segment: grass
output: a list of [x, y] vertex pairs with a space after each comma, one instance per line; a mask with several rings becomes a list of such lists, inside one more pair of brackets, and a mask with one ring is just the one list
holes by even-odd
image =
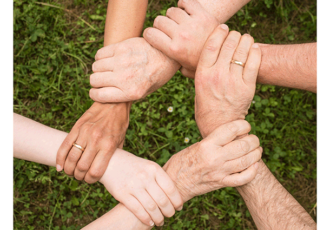
[[[62, 0], [38, 2], [34, 0], [14, 0], [14, 111], [51, 127], [69, 132], [76, 121], [93, 102], [88, 95], [89, 87], [89, 76], [96, 51], [102, 47], [107, 1], [77, 0]], [[255, 97], [247, 118], [253, 128], [252, 132], [258, 136], [264, 149], [263, 159], [277, 178], [316, 220], [316, 95], [308, 92], [258, 84]], [[50, 167], [15, 159], [14, 164], [14, 229], [79, 229], [99, 217], [117, 204], [116, 200], [109, 194], [101, 184], [90, 185], [72, 179]], [[171, 155], [188, 146], [201, 140], [194, 118], [194, 92], [193, 81], [183, 77], [178, 73], [164, 87], [132, 106], [129, 127], [124, 148], [138, 156], [153, 160], [162, 165], [168, 160]], [[316, 1], [300, 0], [264, 0], [251, 2], [228, 21], [229, 27], [242, 33], [249, 33], [259, 42], [274, 44], [290, 44], [316, 41]], [[193, 199], [185, 204], [184, 209], [166, 222], [162, 229], [256, 229], [253, 221], [243, 201], [234, 188], [225, 188]], [[145, 27], [151, 26], [155, 17], [160, 14], [165, 14], [167, 7], [176, 6], [176, 0], [154, 0], [149, 3]], [[169, 105], [174, 107], [173, 113], [166, 112]], [[190, 143], [184, 143], [184, 137], [189, 137]]]

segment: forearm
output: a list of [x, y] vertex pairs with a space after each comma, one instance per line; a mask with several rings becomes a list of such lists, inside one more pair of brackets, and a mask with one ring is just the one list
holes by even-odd
[[224, 23], [229, 19], [239, 10], [251, 0], [220, 0], [222, 1], [216, 0], [198, 0], [208, 12], [214, 16], [218, 19], [219, 23]]
[[148, 0], [109, 0], [108, 4], [106, 20], [105, 28], [104, 41], [104, 46], [119, 42], [133, 37], [139, 37], [142, 31], [146, 13], [148, 2]]
[[307, 90], [316, 93], [317, 87], [316, 77], [317, 73], [316, 63], [317, 57], [317, 43], [309, 43], [305, 44], [285, 45], [275, 45], [259, 44], [262, 52], [262, 60], [257, 81], [262, 84], [268, 84], [300, 89]]
[[[108, 4], [106, 20], [104, 36], [104, 46], [106, 46], [123, 41], [127, 39], [140, 36], [143, 28], [147, 6], [148, 1], [146, 0], [138, 1], [140, 0], [109, 0]], [[109, 103], [103, 104], [94, 102], [93, 107], [97, 106], [104, 107], [110, 107], [114, 105]], [[129, 109], [130, 110], [132, 103], [128, 102]]]
[[51, 128], [17, 114], [14, 114], [14, 157], [17, 158], [51, 166], [55, 167], [56, 163], [56, 159], [57, 151], [63, 141], [67, 135], [67, 133]]
[[310, 216], [298, 202], [294, 198], [278, 181], [273, 175], [264, 163], [265, 162], [260, 161], [258, 173], [253, 181], [243, 186], [236, 188], [243, 198], [251, 214], [258, 229], [316, 229], [316, 224]]

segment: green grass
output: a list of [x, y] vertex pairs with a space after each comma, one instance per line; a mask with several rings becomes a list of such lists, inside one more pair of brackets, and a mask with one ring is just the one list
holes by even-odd
[[[44, 1], [54, 6], [43, 5], [34, 0], [14, 0], [14, 111], [51, 127], [69, 132], [76, 121], [93, 102], [88, 95], [89, 87], [89, 76], [96, 51], [102, 47], [107, 1], [71, 0]], [[313, 208], [316, 203], [316, 94], [272, 86], [258, 85], [255, 98], [247, 117], [253, 128], [252, 132], [258, 136], [264, 149], [263, 159], [275, 175], [315, 219], [316, 215]], [[72, 179], [50, 167], [15, 159], [14, 166], [14, 229], [79, 229], [114, 207], [117, 203], [101, 184], [90, 185]], [[171, 155], [188, 146], [201, 140], [194, 118], [194, 92], [193, 81], [183, 77], [178, 73], [165, 86], [146, 98], [134, 104], [131, 111], [130, 124], [126, 138], [125, 149], [139, 156], [164, 164]], [[316, 42], [316, 1], [299, 0], [264, 0], [251, 2], [241, 10], [227, 23], [231, 29], [250, 34], [259, 42], [277, 44]], [[255, 229], [252, 219], [243, 201], [234, 188], [226, 188], [193, 199], [185, 204], [184, 209], [166, 222], [164, 227], [158, 229]], [[166, 8], [177, 5], [175, 0], [152, 0], [149, 5], [145, 26], [151, 26], [155, 17], [166, 12]], [[166, 112], [169, 105], [174, 107], [174, 113]], [[191, 138], [188, 144], [183, 143], [185, 137]]]

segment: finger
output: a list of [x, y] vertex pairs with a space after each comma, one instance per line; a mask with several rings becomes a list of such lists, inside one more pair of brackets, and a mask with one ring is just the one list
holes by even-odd
[[93, 161], [91, 166], [88, 171], [84, 179], [89, 184], [97, 182], [102, 177], [108, 166], [110, 160], [116, 149], [116, 147], [113, 143], [112, 146], [108, 148], [104, 148], [97, 153]]
[[76, 140], [78, 136], [79, 132], [78, 129], [73, 128], [67, 136], [61, 145], [57, 153], [56, 160], [56, 167], [57, 171], [62, 171], [63, 167], [64, 169], [64, 164], [68, 154], [72, 147], [72, 145]]
[[115, 87], [105, 87], [97, 89], [95, 88], [90, 89], [89, 94], [90, 98], [95, 101], [97, 102], [104, 103], [111, 103], [128, 102], [136, 99], [131, 98], [128, 98], [124, 92], [120, 89]]
[[225, 71], [229, 71], [230, 69], [231, 62], [233, 58], [234, 53], [239, 43], [241, 36], [241, 35], [239, 32], [235, 31], [231, 31], [224, 42], [220, 52], [220, 54], [216, 65]]
[[235, 187], [244, 185], [250, 182], [254, 179], [257, 174], [259, 165], [259, 162], [258, 162], [253, 165], [252, 165], [247, 169], [240, 173], [236, 173], [228, 176], [223, 179], [224, 184], [229, 187]]
[[178, 8], [179, 7], [185, 10], [188, 14], [193, 15], [197, 14], [201, 12], [203, 8], [201, 4], [198, 1], [194, 0], [179, 0], [178, 4]]
[[[254, 42], [254, 40], [250, 35], [246, 34], [244, 34], [241, 38], [238, 46], [234, 54], [233, 59], [234, 60], [244, 63], [246, 63], [250, 49]], [[242, 79], [243, 71], [243, 66], [241, 66], [237, 64], [231, 63], [230, 71], [234, 74], [237, 78]]]
[[237, 159], [247, 154], [253, 150], [254, 150], [260, 146], [259, 138], [257, 136], [253, 135], [248, 135], [243, 138], [236, 140], [233, 141], [227, 144], [222, 148], [221, 149], [221, 158], [226, 161], [229, 161]]
[[106, 58], [95, 61], [92, 66], [92, 69], [94, 73], [99, 72], [113, 71], [114, 69], [115, 61], [113, 57], [109, 57], [111, 58]]
[[[74, 175], [74, 171], [78, 162], [80, 158], [84, 151], [74, 146], [73, 145], [68, 155], [64, 165], [64, 172], [68, 175], [72, 176]], [[80, 131], [79, 135], [75, 143], [79, 145], [83, 148], [86, 149], [87, 141], [87, 135], [86, 131]]]
[[216, 62], [218, 58], [222, 45], [228, 34], [229, 29], [227, 25], [223, 24], [217, 27], [209, 37], [204, 46], [201, 54], [198, 66], [202, 66], [203, 67], [208, 68], [214, 65]]
[[157, 16], [155, 20], [154, 21], [153, 27], [158, 29], [164, 33], [172, 39], [177, 30], [178, 26], [178, 24], [172, 20], [167, 17], [163, 16]]
[[78, 180], [82, 180], [85, 178], [86, 174], [90, 168], [95, 157], [97, 153], [97, 149], [91, 144], [89, 144], [78, 162], [74, 172], [74, 177]]
[[166, 13], [166, 16], [171, 19], [178, 24], [180, 24], [190, 19], [190, 16], [183, 10], [179, 8], [173, 7], [172, 7], [168, 9]]
[[180, 70], [183, 76], [193, 79], [195, 78], [195, 72], [197, 71], [190, 70], [183, 67], [180, 69]]
[[164, 216], [169, 217], [173, 216], [175, 214], [175, 210], [172, 204], [169, 199], [164, 192], [158, 185], [157, 183], [153, 183], [149, 185], [148, 186], [146, 190], [157, 204], [161, 211]]
[[113, 45], [106, 46], [98, 50], [95, 56], [95, 59], [96, 61], [101, 59], [113, 57], [114, 56], [116, 44], [111, 44]]
[[156, 174], [156, 181], [159, 186], [165, 193], [169, 199], [175, 209], [179, 211], [182, 210], [183, 205], [183, 201], [181, 196], [173, 181], [171, 180], [165, 171], [161, 170], [158, 171], [160, 172]]
[[90, 75], [90, 82], [91, 86], [96, 88], [105, 87], [118, 87], [123, 79], [117, 76], [117, 74], [111, 71], [106, 71], [108, 72], [100, 72], [94, 73]]
[[244, 82], [248, 85], [255, 85], [261, 61], [261, 52], [260, 48], [258, 44], [253, 44], [250, 50], [245, 67], [244, 66], [243, 77]]
[[143, 36], [150, 45], [159, 50], [169, 57], [172, 58], [171, 52], [169, 52], [169, 48], [171, 43], [171, 38], [163, 32], [156, 28], [148, 28], [144, 30]]
[[132, 196], [127, 196], [129, 197], [125, 197], [124, 201], [122, 202], [125, 206], [127, 208], [143, 223], [148, 226], [153, 226], [154, 224], [154, 223], [149, 215], [138, 200], [136, 198]]
[[234, 160], [226, 162], [224, 167], [226, 167], [227, 171], [231, 173], [236, 173], [241, 172], [260, 160], [262, 155], [262, 148], [260, 147], [243, 156]]
[[158, 226], [162, 226], [164, 221], [164, 218], [156, 203], [145, 190], [141, 190], [143, 191], [137, 191], [134, 193], [134, 197], [140, 202], [151, 218], [154, 223]]
[[211, 141], [213, 143], [217, 145], [222, 146], [227, 144], [233, 140], [238, 136], [240, 136], [247, 133], [251, 131], [251, 126], [247, 121], [243, 120], [235, 120], [237, 121], [230, 122], [223, 125], [222, 125], [213, 131], [205, 140]]

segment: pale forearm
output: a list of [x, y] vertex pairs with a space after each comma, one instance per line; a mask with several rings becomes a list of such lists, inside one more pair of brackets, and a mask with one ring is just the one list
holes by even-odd
[[63, 141], [67, 135], [67, 133], [51, 128], [17, 114], [14, 114], [14, 157], [17, 158], [51, 166], [55, 167], [56, 163], [56, 159], [57, 151]]
[[[14, 114], [14, 157], [20, 159], [26, 160], [55, 167], [57, 151], [63, 141], [67, 135], [67, 133], [48, 127], [32, 120], [17, 114]], [[121, 204], [119, 204], [109, 212], [86, 227], [86, 229], [140, 229], [152, 229], [144, 224], [136, 218], [134, 214]], [[117, 149], [113, 156], [113, 158], [117, 157], [123, 150]], [[106, 178], [109, 174], [109, 170], [106, 171], [103, 177]], [[102, 182], [103, 178], [99, 181]]]
[[222, 1], [216, 0], [198, 0], [208, 12], [214, 16], [218, 19], [219, 23], [224, 23], [229, 19], [239, 10], [251, 0], [220, 0]]
[[137, 230], [135, 229], [142, 230], [148, 230], [152, 228], [152, 227], [144, 225], [139, 219], [123, 205], [122, 204], [118, 204], [118, 205], [98, 219], [91, 223], [87, 226], [82, 229], [87, 230]]
[[264, 163], [265, 162], [260, 161], [258, 173], [254, 180], [246, 185], [236, 188], [243, 198], [251, 214], [258, 229], [289, 229], [287, 230], [296, 229], [316, 229], [316, 224], [310, 216], [288, 191], [283, 187], [273, 175]]
[[262, 52], [262, 60], [257, 81], [262, 84], [268, 84], [286, 87], [301, 89], [310, 91], [316, 93], [317, 89], [317, 70], [316, 66], [317, 54], [317, 47], [316, 43], [309, 43], [305, 44], [285, 45], [273, 45], [259, 44]]

